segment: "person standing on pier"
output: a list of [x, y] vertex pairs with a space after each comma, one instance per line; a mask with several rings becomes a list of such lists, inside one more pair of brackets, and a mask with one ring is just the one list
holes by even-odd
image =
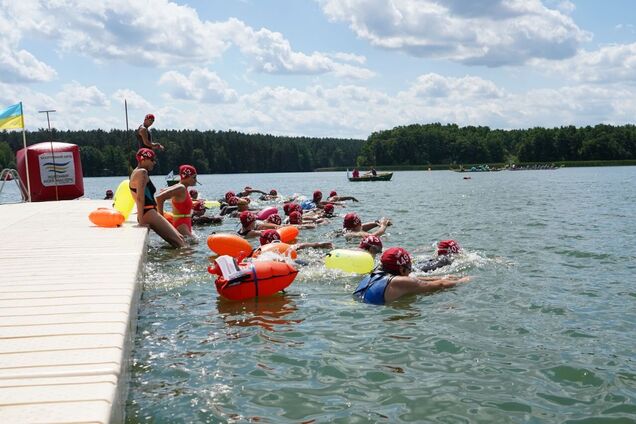
[[157, 150], [164, 151], [164, 146], [158, 143], [152, 141], [152, 134], [150, 128], [153, 124], [155, 120], [154, 114], [147, 114], [145, 117], [142, 125], [140, 125], [136, 131], [136, 135], [138, 142], [140, 148], [148, 148], [154, 151]]

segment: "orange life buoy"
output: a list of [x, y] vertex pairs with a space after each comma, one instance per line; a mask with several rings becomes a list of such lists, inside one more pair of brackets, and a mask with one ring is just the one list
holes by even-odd
[[213, 234], [207, 237], [207, 241], [208, 247], [214, 252], [219, 255], [228, 255], [236, 258], [241, 255], [246, 256], [253, 250], [249, 242], [236, 234], [221, 233], [219, 234]]
[[288, 256], [293, 259], [297, 259], [297, 253], [295, 249], [289, 244], [280, 242], [281, 243], [270, 243], [262, 246], [255, 250], [251, 257], [255, 258], [266, 252], [272, 252], [277, 253], [283, 256]]
[[290, 243], [294, 241], [298, 235], [299, 234], [299, 230], [297, 227], [293, 226], [283, 226], [285, 227], [281, 227], [276, 230], [280, 236], [281, 242], [286, 243]]
[[89, 220], [94, 224], [101, 227], [116, 227], [122, 224], [125, 220], [124, 215], [120, 212], [116, 210], [108, 208], [99, 208], [89, 213]]
[[295, 268], [288, 264], [283, 262], [267, 261], [268, 262], [256, 262], [249, 264], [242, 264], [238, 267], [244, 272], [244, 276], [228, 281], [220, 275], [220, 270], [215, 266], [210, 266], [207, 270], [212, 274], [219, 275], [214, 283], [220, 296], [230, 300], [241, 300], [259, 297], [270, 296], [288, 287], [294, 280], [298, 272]]

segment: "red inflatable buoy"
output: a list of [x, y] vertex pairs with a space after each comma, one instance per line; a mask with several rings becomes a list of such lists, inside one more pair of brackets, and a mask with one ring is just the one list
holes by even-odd
[[297, 270], [287, 263], [281, 262], [267, 261], [269, 262], [256, 262], [249, 264], [242, 264], [238, 267], [244, 272], [244, 275], [233, 280], [228, 281], [223, 278], [219, 269], [215, 266], [208, 267], [208, 271], [212, 274], [218, 275], [215, 285], [220, 296], [230, 300], [241, 300], [253, 298], [270, 296], [288, 287], [294, 280], [298, 272]]

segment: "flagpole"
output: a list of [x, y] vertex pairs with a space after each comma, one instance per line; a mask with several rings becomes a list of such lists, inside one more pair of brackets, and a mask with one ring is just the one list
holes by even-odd
[[28, 154], [26, 140], [24, 120], [24, 112], [22, 102], [20, 102], [21, 118], [21, 123], [23, 131], [23, 142], [25, 161], [26, 166], [27, 184], [27, 202], [31, 202], [30, 176], [29, 169]]

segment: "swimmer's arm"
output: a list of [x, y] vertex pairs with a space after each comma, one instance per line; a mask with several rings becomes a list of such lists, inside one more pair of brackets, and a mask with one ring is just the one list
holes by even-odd
[[423, 285], [423, 290], [428, 291], [435, 291], [453, 287], [458, 284], [468, 282], [470, 279], [470, 277], [459, 277], [450, 275], [442, 278], [436, 277], [415, 277], [420, 283], [420, 285]]
[[294, 246], [295, 250], [299, 250], [307, 248], [317, 248], [332, 249], [334, 245], [330, 242], [308, 242], [306, 243], [299, 243]]
[[157, 209], [159, 214], [163, 216], [164, 208], [164, 202], [168, 199], [175, 197], [179, 198], [179, 191], [185, 191], [185, 187], [181, 184], [177, 184], [169, 188], [160, 192], [160, 194], [155, 197], [157, 204]]

